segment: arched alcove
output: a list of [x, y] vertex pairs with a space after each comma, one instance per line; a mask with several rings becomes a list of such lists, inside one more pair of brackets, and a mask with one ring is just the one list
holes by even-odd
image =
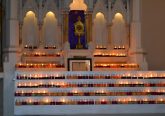
[[38, 42], [38, 32], [37, 19], [34, 12], [32, 11], [28, 11], [26, 14], [26, 15], [23, 21], [23, 28], [22, 33], [23, 43], [24, 47], [25, 45], [32, 46], [37, 46]]
[[93, 38], [96, 46], [106, 46], [107, 44], [107, 22], [103, 13], [99, 12], [98, 12], [95, 17], [94, 21], [93, 30]]
[[46, 15], [44, 19], [43, 28], [43, 39], [45, 46], [58, 46], [59, 44], [59, 39], [60, 39], [58, 35], [59, 35], [58, 28], [57, 20], [56, 16], [53, 12], [49, 11]]
[[112, 21], [112, 25], [111, 32], [112, 30], [111, 34], [112, 38], [111, 36], [112, 40], [113, 47], [114, 46], [127, 46], [128, 42], [127, 34], [128, 36], [127, 30], [126, 23], [124, 19], [122, 14], [120, 13], [116, 13]]
[[[99, 12], [103, 13], [106, 20], [108, 21], [108, 10], [107, 10], [105, 2], [103, 0], [99, 0], [95, 3], [92, 15], [92, 18], [95, 19], [97, 13]], [[94, 20], [93, 19], [93, 21], [94, 21]]]
[[87, 10], [87, 6], [84, 1], [85, 0], [73, 0], [73, 1], [69, 6], [71, 11], [72, 10], [82, 10], [86, 11]]

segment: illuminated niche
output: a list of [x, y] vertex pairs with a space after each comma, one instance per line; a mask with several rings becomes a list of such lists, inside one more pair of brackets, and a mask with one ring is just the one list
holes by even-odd
[[57, 43], [59, 43], [58, 32], [59, 34], [58, 29], [58, 27], [56, 15], [52, 12], [50, 10], [46, 15], [44, 19], [43, 30], [43, 41], [45, 45], [46, 46], [50, 46], [48, 47], [52, 46], [56, 46], [60, 44]]
[[32, 11], [28, 11], [26, 14], [26, 15], [23, 21], [23, 28], [22, 32], [23, 31], [22, 33], [24, 34], [22, 34], [23, 38], [22, 36], [23, 40], [23, 45], [26, 46], [37, 46], [38, 40], [38, 30], [37, 19], [34, 12]]
[[112, 34], [111, 37], [112, 35], [111, 39], [112, 37], [112, 42], [114, 46], [127, 46], [128, 42], [127, 44], [128, 38], [128, 36], [126, 27], [126, 23], [124, 19], [122, 14], [120, 13], [116, 13], [112, 22], [112, 27], [111, 32], [112, 30]]

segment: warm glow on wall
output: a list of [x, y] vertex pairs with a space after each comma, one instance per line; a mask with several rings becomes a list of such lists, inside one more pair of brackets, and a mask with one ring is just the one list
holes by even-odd
[[116, 13], [115, 15], [115, 19], [123, 20], [123, 15], [120, 13]]
[[49, 11], [46, 15], [46, 16], [54, 18], [55, 16], [55, 14], [53, 12]]
[[104, 14], [100, 12], [99, 11], [96, 15], [96, 18], [103, 18], [104, 20]]
[[36, 14], [32, 11], [28, 11], [26, 14], [26, 16], [34, 16]]

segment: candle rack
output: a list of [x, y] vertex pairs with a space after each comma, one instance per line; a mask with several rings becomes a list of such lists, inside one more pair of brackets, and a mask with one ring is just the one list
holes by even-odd
[[[55, 113], [61, 109], [65, 108], [64, 112], [72, 110], [65, 107], [67, 106], [76, 110], [83, 109], [85, 114], [88, 110], [85, 108], [102, 109], [108, 109], [113, 106], [121, 107], [124, 106], [126, 110], [132, 108], [138, 107], [142, 111], [144, 106], [147, 109], [159, 107], [159, 105], [163, 105], [165, 107], [165, 72], [142, 72], [138, 71], [114, 72], [67, 72], [41, 71], [35, 72], [37, 71], [17, 71], [15, 78], [15, 110], [16, 114], [23, 110], [24, 112], [28, 113], [28, 108], [33, 108], [38, 116], [42, 111], [46, 111], [48, 110], [47, 114], [51, 114]], [[57, 109], [54, 111], [48, 111], [52, 108]], [[136, 112], [134, 109], [130, 112]], [[63, 112], [58, 112], [59, 114], [63, 114]], [[128, 105], [132, 105], [129, 108]], [[112, 111], [108, 111], [109, 113]]]

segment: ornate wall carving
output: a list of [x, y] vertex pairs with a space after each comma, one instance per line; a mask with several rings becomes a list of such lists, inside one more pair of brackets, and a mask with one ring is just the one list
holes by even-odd
[[[35, 14], [37, 19], [38, 29], [39, 32], [38, 37], [39, 43], [43, 43], [44, 42], [43, 31], [43, 27], [44, 19], [47, 13], [50, 11], [54, 13], [57, 19], [58, 24], [56, 29], [54, 30], [58, 30], [56, 34], [57, 34], [60, 41], [59, 42], [62, 48], [64, 41], [65, 43], [68, 39], [67, 32], [68, 27], [67, 26], [67, 16], [70, 8], [69, 7], [76, 1], [72, 0], [20, 0], [19, 4], [20, 4], [19, 12], [20, 32], [20, 40], [21, 42], [23, 38], [22, 31], [23, 20], [25, 16], [28, 11], [33, 11]], [[106, 30], [103, 35], [107, 35], [104, 37], [103, 36], [104, 42], [102, 43], [107, 43], [108, 41], [108, 46], [110, 46], [110, 44], [114, 44], [112, 42], [113, 37], [112, 39], [112, 21], [116, 13], [120, 12], [123, 16], [125, 21], [126, 21], [127, 32], [129, 32], [129, 28], [128, 26], [130, 17], [129, 12], [129, 0], [89, 0], [83, 0], [79, 2], [84, 2], [84, 5], [85, 3], [87, 8], [86, 14], [86, 20], [88, 21], [89, 16], [91, 16], [92, 13], [92, 17], [90, 17], [90, 20], [92, 20], [91, 24], [88, 23], [90, 22], [86, 22], [86, 26], [89, 27], [89, 24], [91, 27], [91, 29], [94, 25], [94, 20], [96, 16], [97, 13], [99, 12], [103, 13], [104, 16], [106, 21]], [[92, 39], [95, 39], [94, 33], [91, 33], [89, 29], [88, 28], [87, 37], [88, 41], [92, 41]]]

